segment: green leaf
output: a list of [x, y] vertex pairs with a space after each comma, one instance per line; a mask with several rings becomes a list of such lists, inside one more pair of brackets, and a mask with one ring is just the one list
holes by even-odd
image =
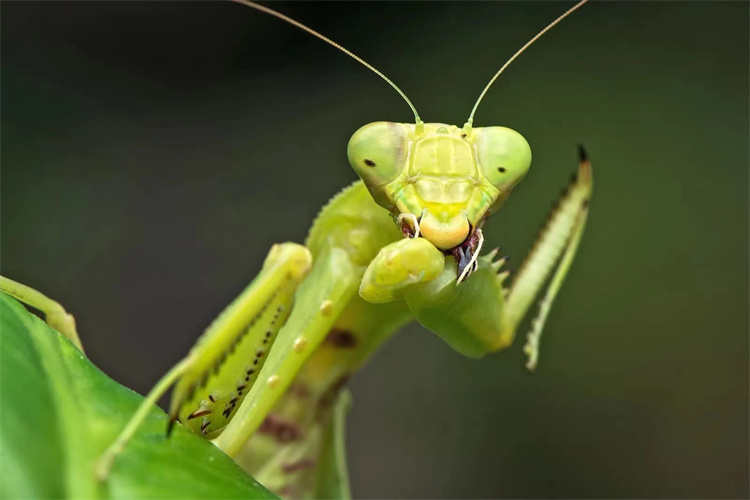
[[178, 426], [168, 440], [165, 434], [167, 416], [156, 406], [120, 456], [116, 458], [109, 478], [103, 483], [96, 481], [92, 471], [94, 462], [125, 425], [142, 400], [141, 396], [110, 379], [64, 337], [31, 314], [15, 300], [4, 294], [0, 294], [0, 473], [0, 498], [245, 498], [272, 499], [276, 497], [246, 473], [213, 444]]

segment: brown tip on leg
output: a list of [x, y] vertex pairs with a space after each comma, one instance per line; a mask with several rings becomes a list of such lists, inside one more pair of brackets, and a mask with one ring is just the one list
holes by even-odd
[[588, 162], [589, 158], [587, 153], [582, 144], [579, 144], [578, 147], [579, 158], [580, 162]]
[[175, 421], [179, 421], [179, 417], [176, 415], [171, 415], [168, 423], [166, 432], [166, 436], [168, 439], [171, 435]]
[[592, 184], [592, 172], [590, 160], [588, 155], [582, 145], [579, 145], [579, 154], [580, 160], [578, 172], [578, 179], [581, 183], [586, 184]]

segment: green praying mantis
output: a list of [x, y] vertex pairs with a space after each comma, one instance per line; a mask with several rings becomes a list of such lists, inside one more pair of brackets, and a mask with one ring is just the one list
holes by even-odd
[[[338, 48], [383, 78], [403, 97], [415, 115], [414, 124], [381, 121], [367, 124], [353, 134], [347, 148], [348, 161], [361, 179], [341, 191], [319, 212], [304, 244], [284, 242], [272, 246], [257, 277], [210, 325], [187, 356], [157, 383], [127, 426], [97, 462], [94, 473], [103, 482], [130, 439], [158, 399], [173, 386], [169, 429], [178, 422], [197, 434], [211, 440], [269, 489], [284, 497], [308, 497], [320, 494], [322, 482], [336, 485], [333, 496], [349, 496], [343, 449], [343, 421], [347, 403], [346, 382], [389, 337], [415, 319], [464, 356], [479, 357], [510, 346], [521, 321], [540, 294], [539, 308], [525, 346], [529, 370], [536, 366], [543, 327], [577, 250], [585, 226], [592, 189], [591, 165], [581, 146], [578, 170], [558, 202], [511, 282], [496, 249], [483, 256], [483, 228], [489, 216], [498, 211], [531, 166], [531, 148], [522, 135], [508, 127], [473, 127], [473, 116], [488, 89], [511, 62], [542, 35], [586, 2], [578, 2], [520, 48], [498, 71], [483, 90], [464, 126], [423, 122], [405, 94], [377, 69], [321, 34], [273, 10], [246, 0], [233, 0], [283, 20]], [[30, 288], [4, 277], [0, 279], [0, 290], [45, 313], [46, 321], [82, 349], [73, 318], [61, 305]]]

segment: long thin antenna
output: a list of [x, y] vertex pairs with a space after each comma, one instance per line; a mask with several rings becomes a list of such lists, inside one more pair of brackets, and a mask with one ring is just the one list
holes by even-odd
[[588, 1], [586, 0], [581, 0], [575, 5], [560, 16], [541, 31], [518, 50], [498, 71], [492, 78], [483, 90], [473, 108], [465, 126], [470, 128], [473, 123], [473, 117], [480, 103], [488, 90], [504, 70], [523, 52], [532, 44], [553, 27]]
[[413, 112], [416, 124], [420, 125], [423, 123], [415, 107], [405, 94], [387, 77], [381, 72], [371, 65], [350, 51], [321, 34], [297, 21], [269, 8], [249, 0], [230, 0], [235, 2], [271, 15], [288, 23], [316, 37], [338, 49], [354, 59], [372, 71], [379, 76], [395, 89], [407, 103]]

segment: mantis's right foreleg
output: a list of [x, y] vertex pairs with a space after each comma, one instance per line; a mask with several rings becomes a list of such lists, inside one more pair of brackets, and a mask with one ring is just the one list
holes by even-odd
[[180, 421], [196, 433], [209, 437], [218, 435], [229, 422], [251, 388], [257, 381], [267, 354], [290, 313], [297, 288], [311, 268], [312, 256], [306, 247], [291, 242], [272, 246], [260, 273], [240, 295], [222, 312], [201, 337], [188, 355], [166, 374], [150, 392], [126, 427], [95, 464], [95, 474], [99, 480], [105, 480], [116, 457], [123, 449], [160, 397], [175, 383], [170, 412], [170, 426], [175, 421]]
[[579, 147], [580, 158], [578, 171], [561, 198], [555, 206], [532, 248], [522, 263], [509, 291], [506, 303], [506, 313], [504, 319], [504, 334], [509, 343], [512, 339], [517, 326], [541, 291], [545, 282], [550, 281], [539, 304], [539, 312], [532, 322], [532, 328], [528, 335], [524, 350], [528, 357], [527, 368], [533, 370], [537, 365], [539, 342], [546, 319], [555, 298], [560, 289], [575, 256], [586, 224], [593, 184], [591, 164], [583, 148]]
[[356, 293], [362, 272], [345, 250], [332, 245], [316, 256], [316, 262], [310, 274], [297, 292], [295, 306], [292, 313], [276, 341], [260, 374], [258, 383], [253, 386], [237, 414], [225, 430], [214, 442], [231, 457], [237, 455], [245, 443], [257, 429], [292, 382], [311, 354], [321, 344]]
[[380, 249], [376, 256], [367, 268], [361, 282], [359, 289], [359, 295], [365, 300], [371, 303], [382, 303], [394, 301], [402, 296], [405, 289], [417, 284], [431, 281], [441, 274], [444, 266], [444, 255], [424, 238], [411, 238], [398, 240]]

